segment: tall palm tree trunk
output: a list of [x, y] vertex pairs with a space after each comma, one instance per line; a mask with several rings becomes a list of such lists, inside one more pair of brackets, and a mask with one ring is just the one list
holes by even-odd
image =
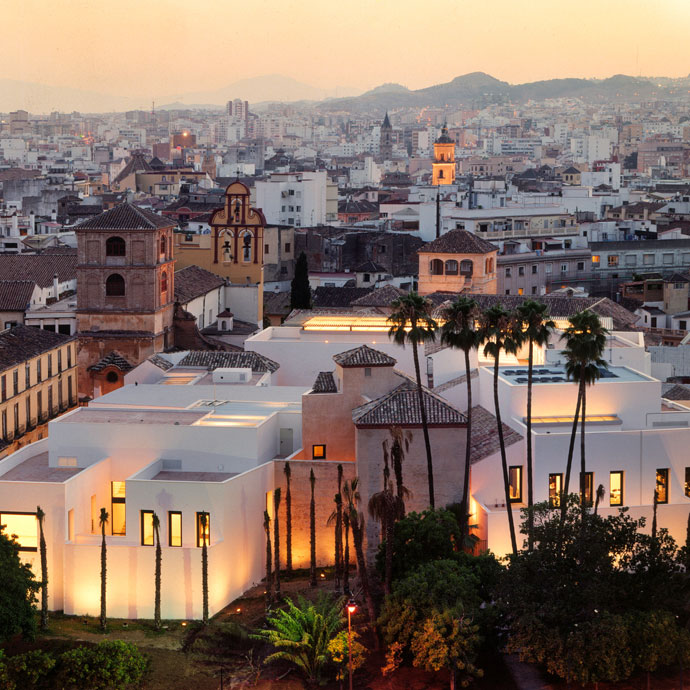
[[284, 471], [286, 479], [286, 563], [286, 570], [288, 574], [292, 573], [292, 522], [291, 499], [291, 469], [289, 463], [285, 462]]
[[581, 450], [580, 486], [581, 498], [581, 504], [583, 519], [587, 508], [586, 493], [586, 469], [585, 446], [585, 427], [586, 405], [586, 393], [585, 368], [583, 365], [581, 376], [581, 438], [580, 437]]
[[310, 507], [310, 587], [317, 587], [316, 568], [316, 538], [315, 515], [315, 499], [314, 495], [315, 487], [315, 476], [312, 468], [310, 475], [311, 492]]
[[275, 595], [277, 600], [281, 600], [280, 564], [280, 545], [279, 522], [280, 491], [280, 486], [274, 490], [274, 573]]
[[508, 520], [512, 551], [513, 555], [517, 555], [517, 546], [514, 523], [510, 499], [509, 478], [504, 437], [501, 418], [498, 391], [499, 357], [499, 353], [496, 352], [494, 367], [494, 380], [493, 384], [494, 392], [494, 401], [502, 463], [506, 508]]
[[343, 524], [345, 537], [343, 563], [343, 590], [344, 594], [349, 595], [350, 593], [349, 572], [350, 566], [349, 541], [349, 518], [346, 510], [343, 515]]
[[266, 536], [266, 602], [266, 609], [271, 606], [273, 599], [273, 587], [272, 564], [272, 548], [270, 532], [270, 519], [267, 509], [264, 512], [264, 529]]
[[376, 611], [374, 602], [370, 587], [367, 568], [363, 548], [363, 543], [364, 521], [362, 515], [353, 511], [350, 520], [352, 530], [360, 581], [367, 609], [369, 620], [376, 638]]
[[156, 542], [155, 565], [155, 584], [154, 607], [154, 628], [159, 631], [161, 627], [161, 581], [162, 559], [162, 553], [160, 541], [160, 532], [158, 524], [154, 524], [154, 534]]
[[106, 574], [107, 558], [105, 532], [105, 521], [102, 521], [101, 529], [102, 533], [101, 552], [101, 583], [100, 606], [100, 624], [101, 630], [105, 631], [106, 627]]
[[527, 475], [528, 537], [528, 551], [533, 551], [534, 533], [534, 519], [533, 508], [534, 504], [533, 485], [533, 470], [532, 431], [532, 405], [533, 383], [533, 342], [530, 338], [529, 343], [528, 366], [527, 399], [527, 419], [526, 423], [527, 445]]
[[342, 465], [338, 463], [337, 472], [337, 486], [338, 490], [335, 498], [336, 506], [335, 535], [334, 533], [335, 551], [335, 585], [336, 591], [340, 589], [342, 582], [343, 561], [342, 504], [342, 494], [341, 496], [343, 471]]
[[39, 506], [37, 508], [37, 515], [39, 527], [39, 544], [41, 572], [41, 606], [40, 629], [46, 630], [48, 623], [48, 576], [46, 543], [44, 533], [44, 522], [45, 514]]
[[569, 494], [569, 490], [575, 441], [580, 413], [581, 403], [581, 387], [578, 385], [578, 393], [575, 413], [574, 414], [568, 453], [566, 468], [565, 479], [561, 489], [561, 494], [559, 498], [561, 515], [559, 532], [561, 533], [559, 539], [559, 551], [560, 549], [560, 543], [562, 536], [562, 530], [565, 523], [567, 508], [567, 499]]
[[467, 385], [467, 423], [463, 487], [462, 510], [462, 519], [460, 527], [461, 548], [465, 545], [466, 538], [469, 534], [469, 501], [471, 462], [472, 440], [472, 387], [470, 371], [470, 360], [469, 349], [464, 350]]
[[[393, 565], [393, 547], [394, 535], [395, 517], [394, 512], [386, 515], [382, 529], [386, 541], [385, 550], [384, 588], [384, 593], [387, 597], [391, 593]], [[391, 505], [395, 505], [393, 497], [391, 495]]]
[[429, 505], [433, 510], [435, 506], [433, 467], [427, 418], [422, 387], [418, 351], [418, 347], [416, 343], [413, 346], [413, 356], [417, 386], [417, 391], [424, 437], [426, 451], [429, 495]]

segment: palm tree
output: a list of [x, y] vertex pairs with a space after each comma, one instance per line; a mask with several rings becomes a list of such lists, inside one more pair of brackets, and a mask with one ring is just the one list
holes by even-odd
[[506, 509], [508, 520], [513, 555], [517, 555], [517, 546], [514, 523], [510, 499], [510, 487], [505, 444], [498, 392], [498, 380], [500, 355], [503, 350], [508, 354], [516, 354], [522, 340], [522, 332], [518, 326], [515, 315], [505, 310], [502, 305], [498, 303], [483, 312], [480, 316], [479, 339], [484, 346], [483, 354], [494, 358], [494, 378], [493, 382], [494, 402], [503, 473]]
[[102, 539], [101, 546], [101, 585], [100, 608], [100, 624], [101, 630], [106, 631], [106, 567], [107, 563], [106, 540], [106, 525], [109, 519], [109, 515], [105, 508], [101, 508], [99, 518], [99, 524], [101, 528]]
[[202, 621], [204, 625], [208, 625], [209, 620], [208, 591], [208, 567], [207, 544], [207, 534], [208, 514], [205, 512], [201, 512], [200, 519], [202, 542]]
[[268, 511], [264, 510], [264, 529], [266, 536], [266, 607], [269, 608], [272, 603], [273, 596], [272, 557], [272, 551], [270, 531], [270, 517]]
[[394, 300], [391, 306], [393, 310], [387, 321], [391, 324], [389, 331], [389, 337], [393, 339], [396, 344], [403, 346], [407, 344], [412, 344], [418, 399], [426, 451], [429, 497], [429, 504], [432, 510], [435, 506], [433, 471], [433, 467], [427, 417], [422, 386], [418, 350], [418, 345], [434, 340], [437, 323], [431, 316], [432, 302], [413, 291], [406, 295]]
[[470, 352], [479, 347], [479, 335], [475, 327], [478, 309], [477, 301], [460, 296], [456, 301], [442, 310], [442, 317], [445, 322], [442, 328], [442, 342], [453, 348], [462, 350], [464, 354], [466, 383], [467, 389], [467, 425], [465, 450], [463, 484], [462, 515], [460, 526], [460, 544], [464, 543], [468, 531], [470, 478], [472, 441], [472, 390], [470, 360]]
[[311, 497], [310, 502], [310, 586], [315, 588], [317, 584], [316, 573], [316, 538], [315, 515], [315, 499], [314, 495], [315, 487], [315, 476], [312, 468], [310, 472]]
[[48, 621], [48, 581], [47, 558], [47, 552], [44, 534], [44, 525], [45, 513], [38, 505], [36, 513], [39, 527], [39, 543], [41, 570], [41, 609], [40, 626], [44, 631], [47, 627]]
[[[572, 378], [579, 386], [581, 429], [581, 450], [580, 495], [581, 505], [584, 519], [586, 504], [586, 470], [585, 447], [586, 391], [586, 387], [593, 384], [600, 378], [602, 369], [609, 366], [602, 357], [605, 348], [607, 329], [604, 328], [598, 315], [590, 310], [584, 310], [569, 318], [570, 326], [566, 329], [561, 337], [567, 342], [564, 352], [566, 359], [566, 371], [568, 378]], [[577, 431], [574, 423], [573, 434]], [[573, 458], [569, 457], [569, 465]]]
[[598, 512], [598, 508], [600, 503], [603, 499], [605, 495], [605, 488], [601, 483], [596, 490], [596, 499], [594, 509], [594, 515], [596, 516]]
[[285, 462], [284, 467], [284, 472], [286, 479], [286, 563], [286, 570], [288, 574], [292, 574], [292, 524], [291, 520], [292, 516], [291, 507], [291, 468], [288, 462]]
[[160, 539], [160, 520], [154, 511], [152, 518], [152, 524], [154, 532], [154, 537], [156, 546], [155, 559], [155, 588], [154, 611], [154, 628], [159, 631], [161, 627], [161, 577], [162, 555]]
[[[343, 559], [343, 593], [349, 596], [350, 592], [349, 572], [350, 568], [349, 538], [350, 524], [348, 510], [343, 510], [343, 528], [345, 537]], [[341, 508], [342, 506], [342, 499], [341, 501]]]
[[343, 536], [342, 513], [342, 499], [341, 492], [342, 488], [343, 468], [341, 464], [337, 465], [337, 483], [338, 491], [335, 497], [336, 508], [335, 523], [335, 585], [337, 590], [341, 585], [343, 566], [343, 544], [342, 540]]
[[360, 495], [358, 489], [358, 478], [355, 478], [344, 484], [343, 492], [345, 507], [345, 512], [348, 517], [353, 536], [356, 555], [359, 578], [366, 604], [370, 623], [375, 633], [376, 612], [369, 582], [367, 566], [364, 554], [363, 545], [365, 523], [363, 514], [359, 510]]
[[281, 498], [281, 490], [278, 486], [274, 491], [274, 573], [275, 593], [276, 599], [280, 600], [281, 596], [280, 569], [280, 551], [279, 518], [279, 510]]
[[389, 431], [391, 438], [390, 452], [387, 438], [382, 444], [384, 457], [384, 462], [388, 462], [389, 455], [395, 477], [396, 491], [400, 513], [398, 518], [401, 519], [405, 516], [405, 499], [411, 495], [410, 491], [404, 486], [403, 481], [402, 465], [413, 437], [412, 432], [408, 430], [404, 431], [399, 427], [391, 427]]
[[549, 318], [547, 305], [528, 298], [517, 310], [518, 316], [521, 321], [524, 332], [524, 336], [528, 343], [527, 419], [526, 421], [527, 465], [528, 550], [532, 551], [534, 538], [534, 517], [533, 512], [534, 496], [532, 436], [531, 432], [532, 424], [532, 400], [533, 380], [534, 346], [543, 347], [547, 344], [556, 327], [555, 323]]

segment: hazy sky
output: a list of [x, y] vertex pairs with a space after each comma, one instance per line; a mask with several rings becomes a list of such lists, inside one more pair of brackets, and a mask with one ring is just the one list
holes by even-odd
[[391, 80], [415, 89], [448, 80], [466, 72], [483, 71], [512, 83], [562, 76], [604, 77], [617, 73], [672, 76], [687, 75], [690, 71], [690, 0], [364, 0], [2, 0], [3, 56], [2, 77], [72, 87], [126, 96], [163, 98], [189, 92], [220, 88], [241, 78], [280, 73], [320, 87], [349, 86], [366, 89]]

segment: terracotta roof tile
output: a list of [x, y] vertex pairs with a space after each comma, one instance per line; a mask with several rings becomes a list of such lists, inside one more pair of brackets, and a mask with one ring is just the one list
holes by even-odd
[[[472, 413], [471, 463], [475, 463], [499, 451], [500, 449], [496, 417], [484, 408], [480, 406], [473, 406]], [[503, 423], [502, 424], [506, 448], [523, 439], [522, 435]]]
[[4, 331], [0, 331], [0, 372], [22, 363], [29, 359], [37, 356], [73, 340], [75, 336], [70, 336], [41, 329], [22, 325], [18, 325]]
[[319, 372], [311, 391], [312, 394], [329, 393], [337, 393], [337, 387], [332, 372]]
[[177, 226], [176, 222], [147, 210], [126, 202], [114, 207], [75, 226], [74, 230], [152, 230]]
[[0, 275], [3, 281], [32, 281], [43, 288], [52, 286], [54, 275], [57, 274], [59, 282], [65, 282], [76, 279], [77, 256], [76, 251], [70, 252], [65, 251], [60, 253], [24, 254], [0, 254]]
[[470, 232], [458, 229], [449, 231], [438, 238], [422, 246], [417, 253], [440, 253], [463, 254], [485, 254], [498, 251], [498, 247]]
[[253, 372], [260, 373], [273, 372], [277, 371], [280, 365], [272, 360], [256, 352], [246, 351], [225, 352], [219, 351], [203, 351], [199, 350], [189, 352], [177, 365], [181, 367], [201, 367], [213, 370], [220, 368], [251, 368]]
[[0, 280], [0, 311], [25, 311], [30, 305], [31, 297], [36, 286], [36, 282], [28, 280], [10, 281]]
[[134, 368], [132, 364], [121, 355], [115, 351], [112, 351], [102, 358], [96, 363], [87, 369], [98, 372], [110, 366], [115, 366], [123, 372], [129, 372]]
[[174, 285], [175, 301], [185, 304], [196, 298], [201, 296], [225, 284], [225, 279], [196, 265], [189, 265], [175, 272], [174, 279]]
[[371, 348], [366, 345], [361, 346], [348, 350], [333, 356], [333, 360], [339, 365], [344, 368], [353, 367], [392, 366], [396, 365], [396, 360], [383, 352]]

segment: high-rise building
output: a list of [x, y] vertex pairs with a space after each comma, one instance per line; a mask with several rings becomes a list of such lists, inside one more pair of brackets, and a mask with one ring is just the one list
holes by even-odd
[[239, 120], [247, 121], [249, 116], [249, 103], [240, 99], [235, 99], [227, 102], [226, 107], [228, 117]]

